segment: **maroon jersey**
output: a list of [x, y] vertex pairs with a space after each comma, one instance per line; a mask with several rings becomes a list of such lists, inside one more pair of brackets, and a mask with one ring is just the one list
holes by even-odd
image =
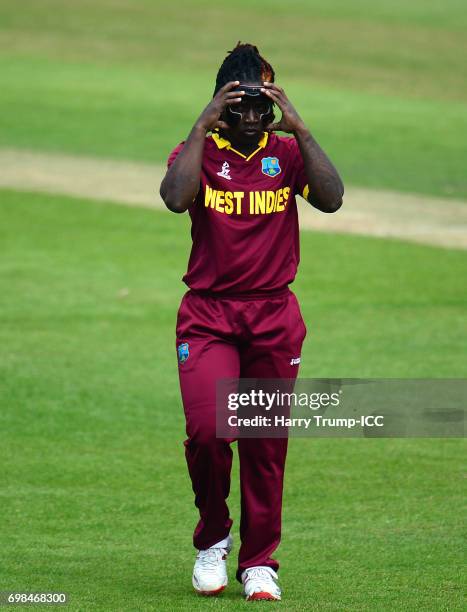
[[[255, 151], [247, 157], [234, 149], [229, 141], [216, 133], [206, 138], [202, 164], [200, 190], [189, 209], [192, 225], [192, 248], [187, 271], [182, 280], [192, 289], [231, 294], [247, 294], [284, 288], [294, 280], [299, 260], [299, 235], [297, 207], [294, 195], [299, 194], [306, 198], [308, 194], [307, 180], [300, 151], [295, 138], [264, 133]], [[169, 156], [168, 165], [172, 163], [183, 146], [181, 142]]]

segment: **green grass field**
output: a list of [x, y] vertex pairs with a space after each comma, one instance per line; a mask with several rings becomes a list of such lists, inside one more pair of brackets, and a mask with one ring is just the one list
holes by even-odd
[[[65, 591], [71, 595], [69, 610], [235, 610], [244, 607], [234, 575], [238, 538], [230, 567], [231, 585], [221, 598], [206, 601], [191, 592], [192, 529], [197, 519], [183, 453], [184, 422], [178, 387], [174, 329], [189, 245], [189, 217], [64, 197], [0, 190], [0, 379], [1, 383], [0, 496], [0, 590]], [[0, 146], [160, 162], [187, 131], [211, 93], [218, 64], [239, 38], [258, 43], [312, 129], [341, 170], [347, 184], [467, 199], [465, 146], [460, 135], [466, 126], [465, 31], [467, 11], [459, 0], [376, 3], [365, 0], [266, 2], [155, 2], [148, 0], [78, 0], [74, 3], [1, 0], [0, 7]], [[465, 442], [458, 439], [292, 439], [287, 467], [282, 544], [278, 551], [284, 600], [271, 609], [332, 611], [464, 610], [463, 494]], [[380, 239], [302, 232], [300, 273], [294, 286], [308, 329], [300, 373], [302, 377], [466, 378], [465, 354], [467, 253]], [[236, 537], [239, 521], [238, 465], [234, 467], [231, 503]]]
[[277, 81], [286, 87], [290, 97], [337, 164], [347, 184], [351, 184], [467, 199], [466, 156], [462, 135], [467, 129], [465, 69], [467, 10], [461, 1], [416, 0], [379, 3], [363, 0], [357, 2], [314, 0], [239, 2], [187, 1], [171, 3], [149, 0], [81, 0], [64, 6], [62, 0], [22, 0], [20, 11], [15, 0], [2, 0], [0, 7], [0, 70], [2, 89], [0, 100], [0, 145], [161, 162], [186, 133], [211, 96], [218, 66], [238, 39], [255, 42], [276, 69]]
[[[236, 609], [241, 603], [235, 582], [218, 602], [202, 600], [191, 593], [190, 576], [193, 559], [190, 534], [196, 518], [183, 456], [184, 422], [179, 397], [173, 330], [177, 305], [184, 289], [178, 281], [186, 265], [188, 224], [186, 217], [63, 198], [2, 192], [1, 242], [6, 248], [1, 262], [2, 376], [6, 401], [2, 409], [2, 588], [65, 590], [73, 597], [71, 610]], [[292, 440], [286, 482], [283, 543], [279, 551], [286, 610], [461, 610], [462, 524], [461, 454], [466, 450], [462, 440], [304, 440]], [[310, 332], [303, 353], [302, 376], [465, 377], [463, 332], [467, 316], [458, 283], [466, 268], [466, 253], [379, 240], [308, 233], [303, 234], [301, 274], [296, 287]], [[235, 470], [232, 510], [238, 526], [238, 475]], [[382, 275], [382, 260], [392, 273]]]

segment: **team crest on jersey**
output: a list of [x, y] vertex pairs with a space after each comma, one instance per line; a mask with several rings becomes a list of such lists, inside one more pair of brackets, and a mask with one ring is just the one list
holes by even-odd
[[266, 157], [261, 159], [262, 165], [262, 173], [270, 177], [274, 177], [278, 175], [281, 171], [278, 158], [276, 157]]
[[183, 343], [178, 346], [178, 360], [180, 364], [186, 362], [189, 356], [189, 344], [187, 343]]

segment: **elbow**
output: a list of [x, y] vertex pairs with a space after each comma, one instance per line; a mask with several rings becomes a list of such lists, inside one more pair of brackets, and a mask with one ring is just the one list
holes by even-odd
[[326, 213], [334, 213], [338, 211], [342, 206], [343, 202], [344, 190], [344, 186], [340, 180], [340, 185], [335, 189], [335, 193], [333, 195], [329, 194], [327, 198], [322, 203], [321, 210]]
[[164, 202], [167, 208], [172, 212], [180, 214], [186, 211], [188, 207], [182, 203], [177, 202], [169, 199], [163, 199]]
[[161, 198], [168, 210], [175, 213], [182, 213], [187, 210], [188, 206], [174, 198], [169, 195], [162, 185], [160, 189], [160, 194]]
[[319, 193], [309, 194], [308, 201], [316, 208], [322, 212], [327, 213], [336, 213], [343, 205], [344, 187], [340, 179], [339, 182], [329, 186], [329, 189], [321, 189]]
[[338, 211], [341, 207], [343, 203], [343, 198], [341, 195], [340, 197], [328, 198], [325, 200], [310, 199], [309, 202], [316, 208], [322, 212], [327, 213], [334, 213]]
[[327, 213], [334, 213], [338, 211], [341, 207], [343, 203], [343, 199], [341, 196], [340, 198], [328, 201], [325, 206], [322, 210]]

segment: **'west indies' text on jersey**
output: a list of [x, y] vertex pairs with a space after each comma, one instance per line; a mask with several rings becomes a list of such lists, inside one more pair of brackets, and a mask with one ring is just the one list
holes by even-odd
[[[202, 164], [200, 191], [189, 209], [192, 225], [192, 248], [187, 271], [182, 280], [192, 289], [235, 294], [245, 294], [284, 288], [294, 280], [299, 260], [299, 234], [297, 209], [295, 195], [299, 194], [306, 198], [308, 194], [307, 180], [300, 151], [295, 138], [264, 133], [255, 152], [247, 156], [233, 149], [229, 141], [216, 133], [206, 138]], [[184, 144], [180, 143], [169, 156], [168, 165], [172, 163]]]

